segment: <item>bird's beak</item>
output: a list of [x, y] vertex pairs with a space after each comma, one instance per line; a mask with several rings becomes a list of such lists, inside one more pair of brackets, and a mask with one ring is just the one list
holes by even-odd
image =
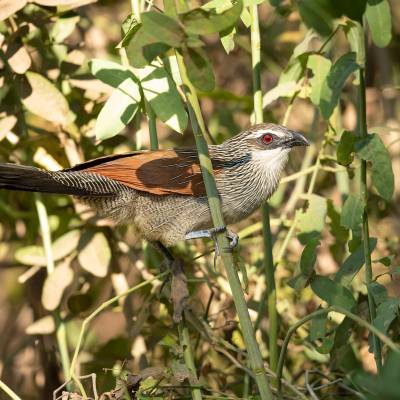
[[309, 146], [310, 144], [308, 140], [300, 133], [295, 131], [289, 131], [288, 134], [288, 138], [286, 142], [287, 146], [287, 147], [304, 146]]

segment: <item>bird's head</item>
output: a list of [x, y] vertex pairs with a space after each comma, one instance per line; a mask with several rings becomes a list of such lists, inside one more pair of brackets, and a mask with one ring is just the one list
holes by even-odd
[[277, 162], [281, 159], [286, 160], [288, 154], [293, 147], [300, 146], [308, 146], [309, 142], [302, 134], [289, 129], [280, 125], [269, 123], [263, 123], [255, 125], [248, 129], [238, 134], [227, 141], [223, 144], [235, 149], [236, 154], [249, 155], [254, 159], [261, 159], [266, 161]]

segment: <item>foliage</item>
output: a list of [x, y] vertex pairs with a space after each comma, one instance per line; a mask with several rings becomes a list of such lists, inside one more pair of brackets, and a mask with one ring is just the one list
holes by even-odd
[[[154, 146], [155, 133], [162, 147], [190, 145], [188, 106], [177, 61], [180, 56], [191, 84], [199, 93], [211, 139], [219, 143], [250, 124], [252, 116], [251, 92], [250, 33], [254, 7], [259, 8], [262, 45], [261, 62], [263, 98], [264, 118], [305, 130], [313, 143], [302, 157], [295, 153], [288, 172], [294, 174], [295, 184], [289, 175], [270, 202], [273, 227], [279, 344], [293, 325], [305, 318], [285, 354], [284, 395], [289, 398], [338, 398], [397, 398], [400, 392], [397, 376], [399, 361], [396, 351], [387, 352], [388, 343], [399, 342], [398, 249], [398, 174], [392, 164], [398, 166], [398, 100], [390, 94], [398, 88], [399, 6], [386, 0], [269, 0], [214, 0], [196, 7], [189, 2], [135, 2], [115, 2], [87, 0], [2, 0], [0, 7], [0, 161], [33, 164], [46, 169], [56, 169], [98, 156]], [[183, 244], [174, 250], [187, 265], [190, 299], [185, 321], [179, 328], [173, 323], [169, 292], [158, 275], [162, 259], [140, 241], [129, 226], [115, 228], [110, 221], [98, 219], [76, 201], [62, 196], [43, 196], [1, 191], [0, 196], [0, 274], [6, 296], [0, 298], [2, 341], [0, 348], [0, 378], [24, 398], [49, 398], [79, 365], [80, 375], [93, 374], [98, 380], [77, 379], [62, 389], [93, 397], [97, 390], [114, 398], [197, 398], [205, 394], [213, 398], [250, 398], [258, 394], [249, 366], [245, 333], [238, 323], [226, 275], [221, 268], [214, 269], [211, 242]], [[262, 356], [269, 359], [266, 301], [260, 214], [237, 226], [241, 239], [237, 257]], [[378, 357], [377, 338], [354, 320], [324, 311], [330, 305], [369, 322], [388, 338], [383, 345], [383, 368], [371, 379], [376, 367], [367, 348]], [[371, 127], [367, 136], [362, 136], [364, 71], [367, 75], [368, 116]], [[384, 118], [373, 104], [374, 94], [384, 103]], [[372, 253], [373, 276], [368, 279], [368, 265]], [[364, 230], [369, 219], [374, 238]], [[362, 175], [363, 165], [367, 168], [368, 180]], [[23, 372], [18, 366], [22, 362], [29, 366]], [[378, 74], [386, 89], [379, 89]], [[364, 45], [364, 33], [368, 36], [367, 52]], [[367, 277], [361, 275], [367, 263]]]

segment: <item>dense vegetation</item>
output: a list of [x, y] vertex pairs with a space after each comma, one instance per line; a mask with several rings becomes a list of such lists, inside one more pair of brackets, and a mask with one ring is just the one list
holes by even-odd
[[[0, 191], [0, 398], [25, 399], [131, 399], [189, 398], [238, 399], [243, 398], [338, 399], [396, 399], [400, 398], [399, 295], [399, 222], [400, 136], [398, 92], [400, 71], [400, 6], [396, 0], [212, 0], [204, 4], [191, 1], [1, 0], [0, 9], [0, 162], [23, 163], [51, 170], [64, 168], [97, 156], [145, 148], [197, 147], [205, 170], [209, 164], [205, 143], [219, 143], [255, 122], [272, 121], [303, 131], [313, 144], [304, 151], [293, 152], [286, 175], [269, 204], [233, 229], [239, 233], [240, 243], [234, 254], [224, 253], [215, 261], [212, 241], [180, 243], [173, 253], [184, 261], [190, 296], [182, 322], [174, 323], [169, 284], [161, 285], [167, 273], [160, 273], [161, 257], [135, 234], [131, 226], [116, 227], [68, 197]], [[206, 184], [215, 225], [221, 225], [221, 212], [213, 178], [207, 175]], [[222, 249], [227, 244], [223, 233], [217, 237]]]

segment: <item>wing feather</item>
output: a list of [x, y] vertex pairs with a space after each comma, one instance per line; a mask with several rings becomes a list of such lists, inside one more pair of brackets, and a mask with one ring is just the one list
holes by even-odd
[[[137, 190], [158, 195], [166, 195], [173, 194], [197, 196], [204, 196], [206, 193], [196, 150], [186, 149], [184, 150], [164, 150], [141, 152], [137, 152], [103, 157], [80, 164], [66, 171], [81, 171], [93, 173], [101, 175]], [[214, 163], [214, 173], [218, 174], [220, 170], [218, 163]]]

